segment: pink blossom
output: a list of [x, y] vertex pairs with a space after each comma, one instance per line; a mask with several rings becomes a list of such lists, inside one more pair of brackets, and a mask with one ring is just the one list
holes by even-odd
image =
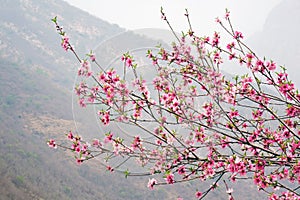
[[239, 38], [243, 39], [243, 36], [241, 32], [237, 31], [235, 31], [234, 36], [235, 39], [241, 39]]
[[122, 62], [123, 61], [127, 58], [123, 55], [122, 57], [121, 57]]
[[78, 70], [78, 76], [84, 76], [89, 77], [93, 74], [92, 73], [90, 70], [90, 63], [86, 60], [82, 60], [81, 62], [81, 66]]
[[247, 63], [246, 61], [247, 65], [247, 67], [250, 67], [252, 65], [252, 61], [254, 57], [255, 56], [251, 53], [247, 53], [246, 56]]
[[65, 34], [62, 39], [61, 45], [66, 52], [68, 49], [70, 49], [69, 38], [69, 36], [68, 38]]
[[231, 194], [228, 196], [228, 200], [234, 200], [233, 196]]
[[149, 179], [147, 186], [149, 189], [153, 190], [154, 189], [154, 185], [157, 184], [157, 180], [153, 178], [151, 179]]
[[95, 147], [101, 147], [102, 146], [101, 142], [97, 139], [94, 139], [92, 145]]
[[259, 71], [262, 72], [263, 72], [265, 68], [264, 65], [263, 61], [259, 60], [257, 60], [253, 68], [251, 69], [255, 72]]
[[131, 58], [127, 58], [126, 61], [126, 65], [127, 67], [131, 67], [132, 65], [132, 59]]
[[75, 145], [75, 150], [74, 148], [75, 152], [80, 153], [81, 151], [80, 145], [76, 144], [78, 145]]
[[142, 114], [141, 110], [142, 112], [142, 107], [141, 107], [137, 105], [134, 110], [133, 117], [136, 119], [140, 117], [141, 117], [141, 112]]
[[231, 50], [235, 47], [235, 43], [233, 42], [232, 42], [228, 44], [227, 44], [226, 48], [231, 52], [233, 51]]
[[77, 165], [78, 163], [79, 165], [83, 163], [84, 160], [81, 158], [76, 158]]
[[114, 171], [113, 167], [109, 166], [106, 167], [108, 171], [113, 172]]
[[291, 117], [292, 117], [296, 116], [300, 114], [300, 108], [296, 108], [295, 106], [288, 105], [287, 109], [286, 110], [286, 114]]
[[101, 122], [105, 125], [108, 125], [110, 122], [110, 111], [99, 111], [98, 114], [100, 117]]
[[266, 64], [267, 69], [271, 71], [275, 70], [276, 69], [276, 65], [273, 61], [269, 62], [269, 60]]
[[49, 139], [47, 143], [50, 148], [52, 148], [56, 149], [57, 147], [56, 143], [54, 139], [50, 139], [50, 141]]
[[90, 57], [91, 61], [94, 62], [96, 61], [96, 56], [93, 54], [91, 54]]
[[161, 19], [163, 20], [167, 20], [165, 13], [161, 10]]
[[226, 191], [227, 194], [232, 194], [233, 193], [233, 189], [232, 188], [228, 188]]
[[218, 46], [219, 44], [220, 37], [219, 33], [215, 32], [214, 35], [212, 42], [212, 46]]
[[221, 20], [217, 17], [215, 20], [215, 22], [220, 23], [221, 23]]
[[85, 99], [84, 98], [80, 98], [79, 101], [79, 105], [82, 107], [86, 107]]
[[178, 174], [183, 175], [184, 175], [186, 170], [185, 167], [186, 166], [180, 166], [177, 171], [178, 171]]
[[269, 198], [269, 200], [280, 200], [280, 199], [277, 195], [273, 193]]
[[210, 40], [211, 39], [207, 36], [208, 37], [204, 37], [203, 40], [204, 43], [208, 43]]
[[172, 184], [175, 183], [174, 176], [174, 174], [170, 173], [168, 174], [167, 174], [165, 179], [168, 184]]
[[262, 117], [263, 111], [258, 109], [256, 111], [255, 109], [252, 113], [253, 118], [254, 120], [258, 120]]
[[223, 63], [222, 59], [219, 52], [217, 51], [215, 52], [214, 53], [214, 58], [213, 59], [214, 63], [219, 64]]
[[205, 128], [201, 127], [195, 130], [195, 138], [197, 142], [204, 143], [205, 139], [204, 129]]
[[288, 93], [292, 92], [294, 89], [294, 84], [289, 82], [287, 83], [281, 83], [279, 89], [279, 91], [287, 97], [288, 97]]
[[229, 116], [232, 120], [232, 118], [240, 116], [239, 115], [239, 114], [237, 110], [232, 110], [229, 112]]
[[111, 133], [106, 134], [106, 137], [104, 139], [104, 143], [109, 143], [113, 141], [113, 134]]
[[230, 15], [230, 12], [227, 8], [226, 11], [224, 18], [227, 20], [228, 20]]
[[256, 176], [254, 176], [253, 179], [255, 185], [259, 185], [261, 182], [260, 177]]
[[201, 198], [202, 194], [202, 192], [198, 191], [195, 193], [196, 198], [199, 198], [197, 199]]
[[278, 73], [277, 75], [278, 77], [277, 78], [278, 84], [281, 84], [287, 81], [287, 76], [289, 76], [285, 73]]
[[139, 136], [135, 136], [131, 146], [132, 146], [133, 150], [135, 150], [137, 148], [141, 148], [142, 141], [141, 140]]
[[70, 131], [68, 135], [67, 135], [69, 140], [73, 140], [74, 137], [72, 132]]

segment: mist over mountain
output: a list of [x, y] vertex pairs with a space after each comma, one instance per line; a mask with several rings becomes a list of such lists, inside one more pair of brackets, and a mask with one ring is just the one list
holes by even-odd
[[254, 35], [249, 41], [250, 45], [261, 57], [265, 56], [267, 59], [271, 59], [279, 65], [281, 65], [287, 68], [287, 72], [290, 76], [291, 80], [294, 81], [298, 88], [300, 87], [300, 81], [299, 77], [300, 73], [299, 69], [300, 69], [299, 63], [300, 57], [300, 41], [298, 38], [300, 34], [300, 11], [300, 1], [296, 0], [284, 0], [276, 6], [270, 13], [266, 20], [265, 24], [262, 31]]
[[[107, 173], [95, 162], [77, 167], [72, 156], [61, 150], [53, 151], [46, 144], [46, 140], [53, 137], [63, 140], [66, 132], [70, 130], [75, 130], [71, 106], [73, 84], [77, 71], [78, 63], [73, 55], [64, 51], [60, 46], [60, 39], [50, 19], [56, 16], [69, 36], [79, 55], [84, 55], [107, 40], [107, 46], [101, 49], [103, 63], [109, 63], [110, 59], [106, 58], [106, 54], [120, 55], [120, 49], [132, 49], [137, 47], [154, 46], [157, 42], [145, 37], [129, 32], [117, 39], [115, 44], [110, 44], [108, 39], [124, 31], [118, 26], [104, 21], [74, 7], [61, 0], [0, 0], [0, 148], [1, 152], [0, 159], [0, 199], [175, 199], [179, 194], [187, 199], [197, 190], [208, 187], [198, 181], [188, 184], [157, 188], [154, 192], [146, 188], [147, 178], [133, 178], [125, 179], [123, 175]], [[252, 46], [257, 49], [259, 54], [273, 58], [278, 63], [285, 64], [291, 74], [292, 79], [299, 82], [295, 73], [299, 75], [297, 63], [300, 57], [298, 34], [299, 36], [299, 0], [284, 0], [271, 13], [262, 32], [254, 36], [250, 41]], [[249, 187], [246, 183], [233, 185], [236, 192], [237, 198], [252, 199], [259, 197], [254, 186]], [[93, 121], [87, 116], [82, 116], [81, 130], [86, 130], [91, 135], [97, 135], [97, 127], [90, 128]], [[219, 199], [224, 198], [224, 187], [210, 194], [208, 198]]]
[[[64, 51], [60, 46], [60, 39], [51, 20], [55, 15], [67, 33], [79, 56], [83, 59], [85, 54], [109, 38], [124, 31], [124, 29], [92, 16], [60, 0], [0, 0], [0, 117], [0, 171], [1, 175], [0, 184], [0, 199], [117, 199], [165, 199], [176, 198], [178, 194], [174, 190], [184, 191], [187, 186], [168, 190], [162, 188], [150, 193], [146, 186], [148, 179], [138, 177], [125, 179], [123, 174], [110, 174], [96, 162], [90, 162], [77, 167], [73, 156], [62, 150], [55, 151], [49, 148], [46, 144], [47, 139], [52, 138], [63, 141], [68, 130], [76, 130], [74, 124], [71, 105], [73, 84], [79, 64], [73, 55]], [[98, 129], [92, 127], [94, 116], [87, 116], [83, 115], [78, 117], [80, 132], [83, 136], [102, 134]], [[125, 39], [130, 39], [129, 48], [133, 48], [137, 46], [153, 46], [158, 43], [127, 31]], [[118, 48], [128, 44], [121, 39], [115, 46], [110, 45], [101, 49], [103, 61], [108, 62], [104, 53], [111, 53], [118, 54], [123, 53]], [[79, 123], [82, 117], [85, 123]]]
[[[65, 155], [65, 151], [53, 151], [47, 147], [46, 140], [53, 137], [63, 139], [67, 130], [75, 130], [72, 113], [71, 96], [74, 78], [77, 72], [78, 63], [71, 54], [66, 53], [60, 46], [60, 38], [56, 32], [55, 27], [50, 19], [57, 15], [59, 22], [63, 25], [78, 53], [83, 55], [96, 45], [115, 34], [125, 31], [119, 27], [94, 17], [60, 0], [0, 0], [0, 78], [1, 82], [0, 89], [0, 171], [1, 175], [0, 184], [0, 199], [129, 199], [140, 199], [144, 197], [155, 198], [164, 197], [168, 194], [164, 191], [156, 193], [146, 193], [147, 189], [139, 185], [145, 185], [145, 181], [138, 178], [128, 186], [128, 179], [106, 173], [103, 168], [94, 163], [94, 167], [84, 165], [80, 167], [75, 164], [72, 155]], [[139, 193], [133, 192], [139, 189]]]

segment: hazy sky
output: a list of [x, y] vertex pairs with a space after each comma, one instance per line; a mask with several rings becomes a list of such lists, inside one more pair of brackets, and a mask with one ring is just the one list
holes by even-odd
[[160, 7], [162, 6], [173, 25], [176, 31], [181, 32], [182, 30], [187, 31], [187, 24], [184, 16], [183, 16], [186, 7], [189, 11], [194, 29], [199, 35], [209, 34], [215, 29], [216, 25], [214, 21], [217, 16], [223, 17], [226, 7], [231, 11], [232, 20], [236, 27], [244, 33], [244, 35], [248, 36], [261, 29], [268, 14], [274, 6], [275, 6], [282, 0], [183, 0], [125, 0], [64, 0], [71, 4], [84, 10], [98, 17], [111, 23], [117, 24], [124, 28], [134, 30], [134, 29], [149, 28], [162, 28], [167, 29], [167, 25], [160, 19]]

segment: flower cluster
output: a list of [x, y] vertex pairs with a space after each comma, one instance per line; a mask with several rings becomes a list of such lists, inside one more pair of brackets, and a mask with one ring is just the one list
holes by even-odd
[[90, 63], [86, 60], [82, 60], [81, 62], [81, 66], [78, 70], [78, 76], [84, 76], [89, 77], [93, 74], [92, 73], [90, 69]]
[[[300, 104], [300, 95], [284, 68], [278, 69], [275, 62], [260, 58], [242, 42], [244, 37], [241, 32], [233, 30], [230, 20], [230, 12], [226, 9], [225, 18], [228, 27], [218, 17], [217, 21], [232, 38], [223, 46], [221, 42], [221, 34], [216, 32], [210, 37], [197, 37], [192, 28], [174, 43], [171, 50], [160, 47], [157, 53], [149, 50], [146, 54], [152, 63], [155, 70], [154, 76], [142, 76], [142, 72], [130, 52], [124, 53], [121, 58], [123, 69], [112, 69], [104, 70], [97, 62], [96, 57], [92, 52], [88, 55], [93, 64], [98, 65], [100, 72], [96, 75], [90, 71], [90, 64], [86, 59], [80, 60], [81, 64], [78, 74], [84, 79], [93, 80], [95, 84], [91, 86], [85, 81], [80, 82], [75, 89], [80, 105], [84, 107], [89, 104], [100, 106], [98, 113], [99, 119], [103, 125], [112, 131], [102, 135], [102, 139], [94, 139], [90, 150], [90, 146], [79, 137], [69, 133], [68, 137], [72, 144], [70, 149], [76, 153], [76, 158], [79, 163], [91, 158], [101, 157], [108, 171], [122, 171], [127, 176], [132, 174], [127, 168], [127, 162], [133, 160], [144, 169], [151, 169], [143, 174], [149, 175], [162, 174], [162, 177], [149, 178], [148, 187], [152, 189], [159, 184], [173, 184], [198, 179], [202, 182], [212, 178], [215, 182], [205, 191], [199, 191], [195, 193], [196, 198], [202, 198], [209, 192], [218, 187], [220, 180], [227, 179], [232, 183], [251, 178], [259, 190], [266, 191], [269, 195], [269, 199], [299, 199], [300, 194], [296, 186], [300, 183], [300, 132], [299, 128]], [[232, 77], [222, 73], [222, 63], [226, 60], [239, 63], [238, 67], [244, 67], [249, 73]], [[233, 190], [227, 189], [228, 198], [233, 200]], [[49, 140], [48, 145], [55, 148], [57, 146], [54, 140]], [[164, 12], [161, 11], [162, 19], [170, 25]], [[129, 129], [116, 128], [116, 123]], [[122, 160], [121, 164], [112, 165], [109, 163], [118, 163], [118, 159]], [[134, 77], [125, 76], [131, 71]], [[184, 16], [189, 17], [188, 12]]]
[[80, 136], [74, 136], [72, 132], [71, 131], [67, 134], [67, 138], [72, 142], [72, 144], [70, 148], [73, 152], [76, 152], [76, 156], [75, 157], [78, 164], [80, 164], [85, 160], [90, 157], [90, 151], [88, 149], [88, 144], [82, 141]]
[[56, 143], [54, 139], [49, 139], [47, 143], [50, 148], [57, 148], [57, 147]]

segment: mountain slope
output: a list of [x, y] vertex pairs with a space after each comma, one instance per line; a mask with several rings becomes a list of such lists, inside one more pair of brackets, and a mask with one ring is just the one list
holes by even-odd
[[[60, 140], [68, 130], [75, 130], [72, 113], [71, 94], [77, 67], [76, 60], [72, 55], [65, 52], [60, 46], [60, 40], [50, 19], [56, 15], [63, 25], [79, 55], [83, 55], [102, 41], [125, 30], [92, 16], [59, 0], [0, 0], [0, 78], [1, 82], [0, 89], [0, 171], [1, 175], [0, 186], [0, 199], [154, 199], [163, 199], [174, 198], [178, 195], [162, 189], [152, 193], [145, 187], [147, 179], [136, 178], [132, 179], [125, 179], [123, 175], [115, 174], [108, 174], [98, 163], [85, 164], [79, 167], [75, 163], [72, 156], [63, 151], [53, 151], [46, 146], [46, 139], [54, 137]], [[140, 45], [154, 46], [153, 42], [129, 33], [133, 43], [140, 41]], [[90, 128], [89, 124], [81, 124], [88, 134], [97, 134], [97, 130]]]
[[261, 56], [265, 56], [272, 59], [277, 63], [286, 67], [291, 78], [296, 84], [299, 89], [300, 85], [299, 72], [299, 67], [298, 63], [300, 58], [300, 41], [298, 38], [300, 34], [300, 30], [299, 26], [300, 22], [300, 1], [296, 0], [284, 0], [276, 6], [270, 13], [266, 21], [262, 31], [258, 33], [251, 38], [249, 42], [251, 45], [257, 52]]
[[[0, 164], [1, 181], [0, 194], [0, 199], [115, 199], [130, 198], [136, 188], [140, 188], [139, 184], [123, 191], [127, 183], [126, 179], [119, 180], [119, 176], [115, 177], [101, 172], [100, 167], [91, 168], [86, 165], [79, 167], [75, 164], [72, 157], [68, 157], [63, 151], [54, 151], [47, 148], [46, 139], [53, 137], [62, 138], [67, 130], [76, 130], [72, 119], [71, 96], [73, 82], [76, 72], [76, 61], [70, 54], [66, 54], [60, 46], [59, 37], [56, 33], [55, 28], [50, 19], [55, 16], [59, 18], [61, 23], [64, 24], [79, 54], [83, 55], [88, 52], [90, 47], [123, 30], [115, 25], [110, 24], [94, 17], [71, 6], [62, 1], [56, 0], [47, 1], [33, 0], [6, 1], [1, 0], [0, 15], [0, 76], [1, 80], [0, 93], [0, 147], [1, 151]], [[136, 198], [141, 198], [142, 192]]]
[[[125, 179], [123, 175], [107, 173], [95, 162], [78, 166], [74, 163], [73, 157], [68, 155], [62, 150], [54, 151], [47, 148], [46, 139], [53, 137], [61, 139], [68, 130], [75, 130], [72, 113], [71, 94], [77, 67], [76, 60], [71, 54], [65, 52], [60, 46], [60, 40], [50, 19], [56, 15], [67, 32], [79, 55], [84, 55], [103, 41], [124, 30], [92, 16], [59, 0], [0, 0], [0, 82], [0, 170], [1, 176], [0, 199], [174, 199], [179, 195], [188, 199], [193, 195], [196, 189], [200, 190], [209, 186], [197, 181], [187, 184], [162, 187], [150, 192], [145, 186], [149, 178], [133, 178]], [[141, 46], [153, 46], [157, 43], [128, 32], [125, 38], [120, 38], [115, 46], [103, 50], [103, 63], [109, 63], [105, 55], [112, 52], [117, 55], [121, 54], [119, 47], [125, 46], [130, 49]], [[236, 198], [243, 197], [247, 191], [247, 199], [257, 198], [256, 187], [249, 188], [248, 185], [236, 184]], [[97, 134], [97, 128], [91, 128], [91, 120], [88, 116], [81, 125], [88, 135]], [[224, 199], [226, 190], [222, 187], [209, 196], [215, 199]], [[126, 38], [131, 40], [124, 42]]]

